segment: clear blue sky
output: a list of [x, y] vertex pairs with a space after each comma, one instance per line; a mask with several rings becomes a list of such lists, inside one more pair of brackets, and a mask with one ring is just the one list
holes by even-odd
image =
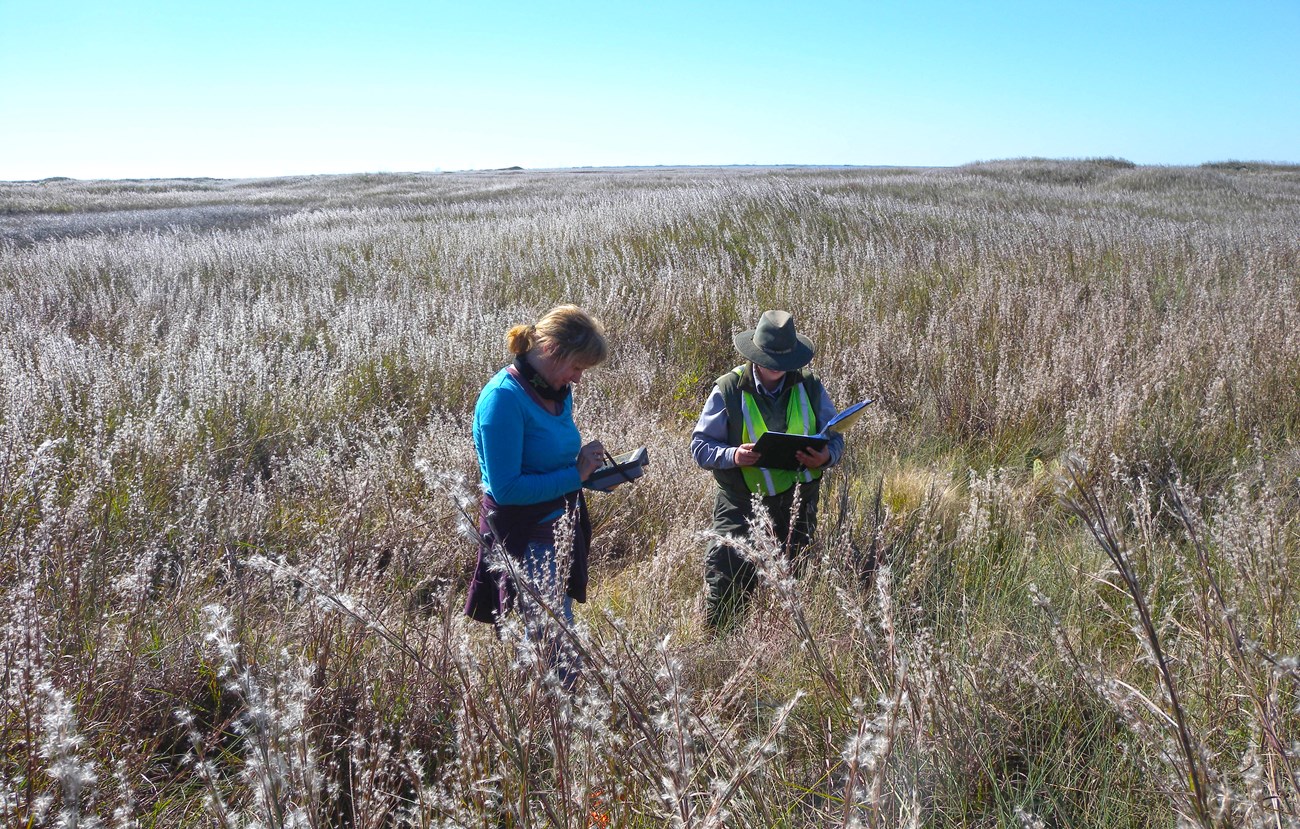
[[950, 165], [990, 158], [1119, 156], [1141, 163], [1184, 164], [1230, 159], [1300, 162], [1300, 0], [1060, 3], [960, 0], [794, 2], [568, 1], [262, 0], [0, 0], [0, 178], [244, 177], [315, 173], [678, 164], [821, 164]]

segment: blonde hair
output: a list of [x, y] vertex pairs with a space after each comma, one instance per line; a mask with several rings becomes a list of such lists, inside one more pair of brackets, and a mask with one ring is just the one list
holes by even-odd
[[507, 334], [507, 344], [511, 354], [522, 355], [537, 347], [548, 347], [553, 355], [562, 359], [572, 359], [588, 368], [604, 361], [608, 353], [608, 346], [603, 327], [600, 322], [575, 305], [561, 305], [551, 309], [535, 324], [514, 326]]

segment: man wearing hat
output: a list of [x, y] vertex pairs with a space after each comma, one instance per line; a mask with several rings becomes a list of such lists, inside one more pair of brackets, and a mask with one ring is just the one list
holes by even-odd
[[[712, 530], [721, 537], [746, 537], [753, 511], [752, 497], [760, 496], [787, 555], [796, 562], [814, 534], [822, 470], [838, 461], [843, 451], [843, 436], [835, 433], [823, 449], [801, 449], [797, 455], [802, 470], [766, 469], [753, 445], [766, 430], [815, 435], [837, 412], [819, 380], [806, 368], [815, 350], [810, 340], [796, 332], [793, 316], [784, 310], [764, 311], [755, 329], [734, 335], [735, 348], [749, 361], [718, 378], [692, 434], [691, 453], [698, 465], [712, 471], [717, 483]], [[706, 559], [707, 624], [714, 629], [728, 628], [745, 605], [756, 583], [756, 568], [731, 545], [714, 540]], [[791, 522], [797, 492], [799, 504], [792, 529]]]

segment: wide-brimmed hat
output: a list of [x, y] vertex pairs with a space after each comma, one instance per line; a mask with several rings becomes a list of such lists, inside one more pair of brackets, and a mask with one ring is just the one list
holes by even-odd
[[734, 335], [734, 344], [741, 354], [758, 365], [774, 371], [791, 371], [807, 365], [816, 351], [810, 340], [796, 332], [793, 318], [790, 313], [780, 310], [768, 310], [763, 313], [755, 329]]

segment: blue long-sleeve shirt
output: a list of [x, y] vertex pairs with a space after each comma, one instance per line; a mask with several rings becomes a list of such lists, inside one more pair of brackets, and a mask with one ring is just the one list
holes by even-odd
[[502, 369], [483, 387], [476, 404], [472, 430], [483, 487], [498, 504], [521, 505], [540, 503], [579, 489], [582, 485], [576, 463], [582, 440], [572, 417], [572, 397], [566, 398], [559, 414], [552, 414], [535, 401], [507, 369]]

